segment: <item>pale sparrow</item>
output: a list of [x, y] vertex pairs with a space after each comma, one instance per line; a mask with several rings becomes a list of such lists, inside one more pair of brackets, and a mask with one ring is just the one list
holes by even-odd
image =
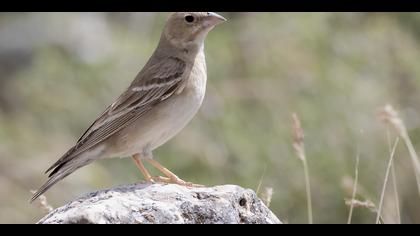
[[[45, 192], [53, 185], [76, 170], [98, 159], [106, 158], [131, 156], [147, 181], [157, 180], [189, 186], [194, 185], [180, 179], [153, 159], [152, 151], [162, 145], [183, 129], [196, 113], [201, 105], [205, 94], [207, 76], [204, 49], [204, 41], [209, 31], [215, 26], [227, 20], [220, 15], [210, 12], [178, 12], [171, 15], [167, 21], [157, 47], [152, 56], [125, 92], [100, 115], [81, 137], [74, 146], [45, 172], [51, 172], [47, 181], [32, 197], [31, 202]], [[161, 171], [166, 177], [153, 178], [143, 165], [142, 160], [146, 161]]]

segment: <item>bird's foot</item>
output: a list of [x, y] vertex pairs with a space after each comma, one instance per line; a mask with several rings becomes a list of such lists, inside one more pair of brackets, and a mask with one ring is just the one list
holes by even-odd
[[162, 183], [171, 184], [175, 184], [187, 187], [206, 187], [203, 185], [197, 184], [189, 182], [187, 182], [179, 178], [171, 178], [159, 176], [157, 176], [152, 178], [152, 181]]
[[157, 183], [157, 182], [154, 177], [149, 177], [151, 178], [146, 178], [142, 181], [140, 182], [148, 184], [153, 184]]

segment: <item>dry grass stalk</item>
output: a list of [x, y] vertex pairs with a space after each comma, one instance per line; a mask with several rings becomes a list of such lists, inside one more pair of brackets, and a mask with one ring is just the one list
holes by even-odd
[[293, 140], [293, 146], [296, 153], [298, 157], [301, 161], [305, 161], [306, 159], [305, 155], [304, 140], [304, 133], [299, 119], [296, 113], [293, 113], [292, 116]]
[[[262, 186], [264, 177], [266, 172], [267, 166], [267, 164], [264, 168], [263, 172], [260, 179], [256, 192], [256, 193], [261, 199], [268, 208], [272, 200], [273, 188], [269, 187], [265, 187], [262, 191], [261, 190]], [[259, 192], [261, 191], [261, 193]]]
[[350, 206], [349, 214], [347, 224], [351, 224], [352, 217], [353, 213], [353, 209], [354, 207], [353, 203], [355, 200], [355, 198], [357, 193], [358, 179], [359, 173], [359, 169], [360, 151], [358, 147], [357, 149], [356, 161], [355, 172], [355, 178], [353, 186], [352, 197], [351, 203]]
[[[393, 191], [395, 203], [396, 210], [396, 214], [397, 220], [395, 221], [399, 224], [401, 224], [401, 216], [399, 202], [399, 197], [397, 185], [397, 180], [396, 175], [395, 166], [396, 165], [392, 164], [391, 169], [391, 175], [393, 186]], [[389, 151], [390, 155], [392, 155], [392, 146], [390, 133], [388, 128], [387, 133], [387, 135]]]
[[263, 171], [263, 172], [260, 178], [259, 183], [257, 187], [256, 194], [258, 195], [261, 189], [264, 177], [266, 172], [267, 166], [266, 164]]
[[363, 201], [355, 199], [348, 199], [344, 201], [347, 206], [352, 206], [356, 208], [365, 208], [371, 210], [373, 212], [377, 212], [375, 204], [371, 201], [369, 200]]
[[396, 148], [399, 142], [399, 138], [397, 138], [395, 142], [391, 152], [389, 161], [385, 176], [384, 183], [382, 189], [378, 211], [377, 213], [376, 224], [379, 224], [379, 222], [383, 205], [384, 198], [387, 184], [388, 182], [389, 176], [391, 169], [393, 161], [395, 154]]
[[[45, 212], [48, 213], [52, 212], [55, 209], [50, 205], [48, 203], [47, 199], [44, 195], [40, 195], [37, 202], [37, 206]], [[29, 191], [33, 194], [37, 191], [34, 190]]]
[[403, 121], [399, 116], [395, 109], [390, 105], [388, 104], [381, 109], [379, 113], [380, 116], [383, 121], [388, 124], [396, 130], [398, 134], [403, 140], [407, 147], [410, 155], [411, 160], [413, 164], [414, 171], [417, 183], [417, 187], [419, 196], [420, 196], [420, 162], [411, 140], [409, 136], [405, 125]]
[[302, 161], [304, 170], [305, 177], [306, 191], [307, 196], [308, 218], [309, 224], [313, 224], [312, 204], [311, 199], [311, 191], [309, 173], [306, 157], [304, 145], [304, 133], [299, 119], [297, 115], [298, 114], [293, 113], [292, 116], [293, 141], [293, 146], [296, 154], [298, 158]]
[[[363, 208], [368, 209], [372, 212], [377, 213], [378, 211], [375, 204], [372, 201], [368, 200], [362, 201], [357, 199], [345, 199], [345, 205], [349, 206], [353, 206], [355, 208]], [[381, 216], [380, 218], [380, 223], [382, 223], [384, 222]]]
[[394, 195], [396, 212], [397, 224], [401, 224], [402, 223], [401, 218], [400, 208], [399, 203], [400, 203], [399, 198], [398, 190], [397, 185], [396, 173], [394, 165], [392, 165], [391, 170], [391, 176], [393, 184], [393, 193]]
[[265, 187], [263, 191], [261, 193], [260, 199], [261, 197], [261, 199], [267, 207], [269, 207], [272, 199], [273, 192], [273, 188], [271, 187]]

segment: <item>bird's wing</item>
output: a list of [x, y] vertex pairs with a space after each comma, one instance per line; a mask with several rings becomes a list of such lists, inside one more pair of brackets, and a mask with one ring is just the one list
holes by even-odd
[[50, 175], [51, 176], [57, 171], [57, 167], [70, 160], [74, 157], [98, 144], [120, 130], [128, 126], [156, 105], [167, 99], [179, 88], [183, 81], [183, 75], [186, 69], [186, 63], [178, 58], [169, 57], [153, 64], [142, 70], [127, 90], [112, 104], [104, 111], [86, 131], [81, 137], [73, 148], [72, 148], [47, 170], [46, 172], [56, 168]]

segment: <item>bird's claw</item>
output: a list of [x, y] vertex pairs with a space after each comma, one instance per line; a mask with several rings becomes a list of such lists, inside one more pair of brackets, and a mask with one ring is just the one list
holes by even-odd
[[158, 176], [151, 178], [151, 182], [156, 183], [174, 184], [175, 184], [187, 187], [205, 187], [204, 185], [196, 184], [189, 182], [187, 182], [179, 178], [171, 178], [159, 176]]

